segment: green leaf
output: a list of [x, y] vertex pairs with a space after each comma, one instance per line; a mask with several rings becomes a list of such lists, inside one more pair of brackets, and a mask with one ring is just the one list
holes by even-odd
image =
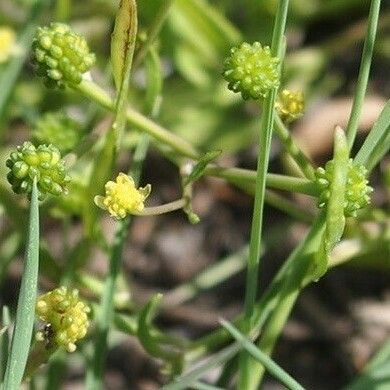
[[145, 113], [151, 113], [151, 116], [155, 116], [155, 111], [158, 110], [159, 102], [159, 98], [161, 94], [162, 86], [162, 79], [163, 79], [161, 66], [160, 59], [155, 48], [151, 47], [147, 54], [145, 58], [145, 68], [147, 80], [146, 92], [145, 97]]
[[218, 151], [212, 151], [208, 152], [201, 157], [198, 162], [194, 167], [191, 172], [185, 179], [183, 183], [184, 187], [202, 177], [208, 164], [218, 158], [222, 152], [221, 150], [216, 150]]
[[17, 309], [14, 332], [13, 333], [10, 353], [8, 358], [4, 384], [4, 388], [8, 390], [15, 390], [19, 389], [23, 376], [31, 343], [35, 314], [35, 310], [39, 263], [39, 210], [37, 184], [36, 179], [33, 182], [30, 209], [29, 232], [28, 236], [27, 251], [19, 295]]
[[335, 246], [340, 240], [344, 231], [345, 225], [344, 207], [345, 203], [345, 194], [347, 181], [349, 154], [349, 150], [346, 137], [344, 132], [340, 127], [336, 127], [334, 139], [334, 156], [333, 160], [334, 164], [333, 180], [330, 184], [330, 194], [326, 212], [326, 227], [324, 232], [319, 250], [316, 255], [315, 262], [315, 269], [312, 275], [313, 280], [318, 280], [326, 271], [328, 267], [328, 262], [330, 253]]
[[263, 352], [258, 348], [243, 335], [231, 324], [228, 321], [222, 320], [220, 322], [225, 329], [238, 341], [242, 344], [242, 345], [251, 356], [258, 361], [266, 368], [269, 373], [277, 379], [289, 389], [300, 390], [304, 389], [300, 384], [271, 359], [268, 355]]
[[137, 8], [135, 0], [121, 0], [118, 11], [116, 15], [114, 30], [112, 34], [111, 43], [111, 61], [114, 79], [117, 90], [119, 91], [127, 78], [130, 71], [135, 45], [137, 30]]
[[388, 151], [390, 148], [390, 100], [389, 100], [382, 111], [359, 151], [354, 158], [354, 164], [364, 164], [370, 171], [375, 166]]
[[200, 378], [206, 373], [214, 368], [219, 366], [225, 363], [237, 354], [241, 348], [240, 343], [236, 342], [221, 350], [204, 361], [195, 368], [192, 369], [183, 375], [177, 378], [172, 382], [162, 387], [161, 390], [176, 390], [187, 389], [191, 388], [192, 383], [196, 382]]
[[9, 351], [9, 340], [11, 320], [10, 319], [9, 309], [8, 306], [2, 306], [2, 313], [1, 322], [3, 327], [0, 331], [0, 383], [2, 383], [4, 378], [5, 370], [6, 370], [7, 358]]
[[354, 381], [354, 382], [346, 387], [345, 390], [361, 390], [370, 389], [381, 390], [385, 390], [390, 388], [390, 339], [388, 339], [380, 350], [375, 355], [367, 365], [362, 372]]

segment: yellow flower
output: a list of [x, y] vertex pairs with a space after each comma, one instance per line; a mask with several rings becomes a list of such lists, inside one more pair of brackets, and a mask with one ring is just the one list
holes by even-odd
[[15, 46], [16, 40], [16, 35], [14, 31], [9, 27], [4, 26], [0, 26], [0, 63], [6, 62], [9, 58], [14, 52], [16, 45]]
[[278, 98], [276, 102], [275, 107], [281, 118], [285, 120], [286, 122], [290, 122], [299, 118], [303, 114], [304, 108], [304, 97], [301, 91], [296, 92], [285, 89], [279, 93]]
[[105, 186], [105, 196], [95, 196], [94, 201], [97, 206], [105, 210], [108, 210], [111, 216], [117, 219], [122, 219], [131, 214], [140, 214], [144, 208], [144, 201], [149, 196], [151, 189], [150, 184], [142, 188], [136, 189], [134, 181], [132, 178], [123, 173], [119, 173], [115, 182], [111, 181], [107, 182]]
[[83, 302], [79, 299], [78, 290], [74, 289], [69, 291], [63, 286], [40, 296], [37, 301], [36, 308], [36, 312], [38, 316], [45, 324], [43, 331], [39, 331], [36, 336], [37, 340], [44, 341], [48, 347], [53, 345], [62, 346], [66, 348], [68, 352], [74, 352], [76, 348], [75, 342], [80, 339], [84, 338], [87, 332], [89, 326], [88, 315], [90, 308]]

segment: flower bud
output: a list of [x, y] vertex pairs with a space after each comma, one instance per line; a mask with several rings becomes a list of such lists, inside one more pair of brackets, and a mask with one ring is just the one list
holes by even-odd
[[69, 290], [63, 286], [58, 288], [40, 296], [37, 301], [36, 308], [36, 312], [39, 319], [45, 323], [44, 330], [38, 332], [36, 336], [37, 340], [45, 341], [48, 347], [54, 345], [65, 347], [68, 352], [74, 352], [76, 348], [76, 342], [85, 337], [89, 326], [88, 314], [91, 310], [85, 303], [80, 300], [78, 290]]
[[72, 31], [68, 25], [60, 23], [51, 23], [50, 26], [42, 27], [38, 28], [36, 35], [33, 41], [33, 56], [37, 64], [37, 72], [38, 76], [43, 77], [45, 84], [49, 87], [55, 87], [64, 88], [66, 84], [78, 84], [81, 82], [83, 73], [87, 72], [95, 63], [95, 55], [90, 52], [86, 40], [80, 35]]
[[228, 83], [228, 88], [234, 92], [240, 92], [245, 100], [249, 98], [257, 99], [266, 97], [270, 90], [279, 86], [279, 73], [278, 69], [279, 59], [272, 56], [269, 46], [262, 47], [259, 42], [255, 42], [251, 45], [245, 42], [240, 46], [232, 48], [230, 52], [230, 56], [224, 61], [224, 67], [223, 76]]
[[[344, 215], [348, 217], [356, 217], [358, 210], [364, 208], [370, 204], [370, 195], [373, 191], [372, 187], [368, 185], [367, 174], [367, 169], [362, 165], [354, 165], [352, 159], [349, 159], [348, 166], [347, 181], [345, 191]], [[318, 207], [322, 208], [326, 207], [330, 194], [329, 188], [333, 179], [334, 165], [333, 160], [326, 162], [325, 168], [320, 167], [316, 171], [316, 182], [321, 191], [318, 202]]]
[[66, 185], [70, 179], [66, 172], [64, 161], [62, 159], [59, 151], [54, 145], [40, 145], [36, 147], [30, 142], [24, 142], [23, 145], [17, 147], [10, 155], [6, 162], [7, 167], [10, 169], [7, 178], [15, 193], [22, 193], [31, 194], [34, 177], [37, 180], [38, 196], [41, 201], [45, 196], [48, 192], [53, 195], [59, 195], [66, 192]]

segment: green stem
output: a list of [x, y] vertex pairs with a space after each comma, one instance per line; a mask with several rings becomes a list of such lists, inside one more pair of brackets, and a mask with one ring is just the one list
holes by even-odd
[[314, 218], [313, 214], [305, 209], [298, 205], [294, 202], [284, 197], [273, 191], [267, 190], [265, 196], [265, 200], [267, 204], [284, 212], [288, 215], [297, 220], [308, 224], [312, 223]]
[[350, 116], [346, 131], [349, 149], [352, 148], [356, 135], [358, 129], [361, 112], [367, 87], [374, 47], [376, 33], [379, 15], [381, 0], [372, 0], [368, 20], [367, 34], [365, 39], [357, 84]]
[[[128, 124], [132, 125], [148, 134], [156, 140], [171, 147], [174, 150], [182, 155], [192, 159], [198, 159], [200, 155], [196, 149], [191, 144], [174, 134], [140, 113], [130, 108], [127, 108], [126, 116]], [[87, 97], [99, 104], [103, 107], [111, 111], [115, 111], [115, 104], [108, 94], [96, 84], [87, 80], [83, 80], [80, 84], [73, 87], [78, 91]]]
[[277, 379], [289, 389], [294, 390], [304, 390], [304, 388], [293, 378], [272, 360], [263, 350], [259, 350], [257, 347], [238, 331], [235, 327], [225, 320], [221, 320], [221, 324], [228, 330], [237, 341], [241, 342], [243, 346], [252, 356], [254, 358], [261, 363], [267, 368], [268, 372], [272, 375]]
[[109, 269], [102, 297], [100, 310], [98, 312], [96, 320], [97, 331], [94, 354], [92, 358], [91, 367], [87, 372], [86, 385], [86, 390], [97, 390], [102, 388], [102, 380], [107, 349], [107, 341], [108, 333], [114, 312], [113, 300], [116, 282], [121, 266], [122, 251], [130, 222], [130, 217], [117, 224], [116, 231], [113, 243], [111, 254], [109, 261]]
[[[245, 314], [247, 331], [251, 328], [256, 296], [258, 288], [258, 276], [260, 260], [263, 214], [265, 195], [266, 181], [274, 119], [274, 110], [276, 94], [275, 89], [270, 92], [264, 103], [259, 139], [259, 151], [257, 169], [255, 198], [251, 232], [249, 247], [249, 255], [247, 269], [244, 309]], [[277, 58], [281, 59], [283, 50], [283, 40], [288, 10], [289, 0], [281, 0], [279, 3], [275, 20], [271, 49], [272, 55]], [[248, 353], [243, 352], [240, 356], [239, 385], [239, 389], [244, 390], [250, 390], [249, 385], [250, 379], [253, 374], [250, 370], [250, 358]]]
[[[94, 354], [89, 368], [87, 372], [86, 385], [86, 390], [99, 390], [102, 386], [102, 381], [107, 349], [107, 339], [110, 326], [114, 316], [114, 297], [116, 282], [120, 269], [123, 249], [131, 219], [129, 217], [117, 223], [116, 231], [109, 261], [109, 272], [105, 284], [100, 307], [96, 320], [97, 332]], [[149, 143], [148, 137], [144, 136], [140, 141], [135, 152], [132, 176], [137, 184], [139, 179], [142, 166], [142, 162], [145, 158]]]
[[290, 133], [279, 116], [275, 113], [275, 123], [274, 121], [275, 128], [275, 132], [283, 144], [286, 150], [293, 159], [300, 169], [305, 176], [310, 180], [315, 179], [314, 169], [312, 164], [310, 160], [303, 152], [296, 143], [292, 137]]
[[180, 305], [196, 296], [200, 292], [215, 286], [241, 271], [245, 267], [245, 263], [248, 253], [248, 247], [244, 246], [242, 249], [213, 265], [209, 267], [198, 275], [192, 280], [177, 287], [165, 294], [163, 298], [163, 307], [170, 307]]
[[174, 0], [164, 0], [158, 11], [153, 23], [148, 32], [147, 37], [145, 41], [142, 45], [138, 51], [135, 56], [134, 63], [135, 68], [139, 66], [142, 61], [159, 34], [166, 19], [169, 13], [170, 8], [173, 4]]
[[158, 206], [152, 207], [147, 207], [142, 210], [143, 211], [136, 215], [144, 216], [148, 216], [159, 215], [171, 212], [177, 210], [181, 209], [186, 206], [187, 202], [187, 200], [183, 198], [182, 198], [175, 201]]
[[19, 389], [23, 376], [28, 356], [34, 324], [39, 264], [39, 207], [36, 177], [33, 182], [31, 197], [29, 226], [27, 246], [27, 251], [20, 289], [14, 330], [12, 338], [10, 354], [8, 358], [4, 384], [4, 388], [8, 390], [15, 390]]
[[[316, 220], [305, 238], [291, 254], [272, 281], [267, 290], [256, 304], [253, 317], [253, 325], [251, 331], [256, 329], [261, 330], [263, 326], [276, 306], [279, 300], [283, 285], [296, 266], [298, 259], [303, 258], [310, 259], [318, 249], [320, 240], [324, 231], [325, 215], [323, 212]], [[219, 329], [193, 342], [192, 346], [188, 351], [187, 360], [191, 361], [213, 351], [230, 340], [229, 334], [223, 329]], [[235, 320], [235, 324], [242, 331], [244, 330], [245, 318], [242, 316]], [[301, 280], [304, 280], [300, 287], [304, 287], [309, 282], [303, 279], [306, 274], [302, 273]], [[303, 272], [302, 266], [301, 271]]]
[[[303, 178], [299, 178], [277, 174], [266, 173], [265, 183], [266, 187], [281, 190], [300, 193], [316, 197], [319, 195], [317, 187], [312, 181]], [[213, 176], [225, 179], [228, 181], [249, 184], [255, 184], [256, 182], [257, 175], [256, 171], [239, 168], [223, 168], [214, 166], [210, 166], [205, 169], [205, 175]]]

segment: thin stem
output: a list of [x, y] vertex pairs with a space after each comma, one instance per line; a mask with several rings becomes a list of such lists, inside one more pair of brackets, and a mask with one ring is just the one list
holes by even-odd
[[200, 292], [215, 286], [226, 280], [244, 269], [248, 252], [248, 247], [246, 246], [237, 252], [209, 267], [198, 275], [192, 280], [183, 284], [164, 294], [163, 301], [163, 307], [170, 307], [179, 305], [195, 297]]
[[[123, 249], [129, 226], [132, 219], [129, 217], [117, 223], [116, 230], [109, 261], [109, 272], [106, 280], [102, 297], [100, 309], [96, 320], [97, 330], [95, 349], [91, 366], [87, 372], [86, 385], [86, 390], [99, 390], [102, 386], [102, 380], [107, 350], [107, 340], [109, 329], [113, 319], [114, 313], [114, 297], [116, 282], [120, 269]], [[139, 181], [140, 174], [142, 167], [142, 162], [145, 158], [149, 143], [148, 137], [144, 136], [140, 141], [137, 147], [134, 157], [134, 168], [131, 175], [136, 183]]]
[[[304, 279], [307, 269], [302, 266], [296, 267], [300, 259], [309, 261], [318, 249], [325, 225], [325, 214], [321, 213], [313, 223], [308, 233], [303, 241], [295, 248], [276, 275], [269, 286], [256, 305], [253, 317], [253, 325], [250, 331], [261, 330], [279, 301], [280, 296], [283, 290], [283, 285], [291, 273], [293, 269], [299, 269], [301, 274], [300, 276], [301, 280], [300, 287], [303, 288], [307, 283]], [[211, 352], [228, 342], [231, 338], [225, 330], [220, 328], [215, 331], [195, 341], [187, 353], [187, 360], [192, 361], [201, 357], [206, 354]], [[240, 316], [234, 321], [235, 325], [242, 331], [244, 330], [244, 317]]]
[[[200, 156], [197, 150], [188, 142], [167, 130], [152, 120], [138, 112], [130, 108], [127, 108], [126, 116], [128, 124], [132, 125], [148, 134], [156, 140], [171, 147], [175, 151], [182, 155], [192, 159], [198, 159]], [[81, 83], [73, 87], [85, 96], [93, 100], [105, 108], [111, 111], [115, 111], [115, 105], [113, 101], [110, 97], [104, 90], [94, 83], [83, 79]]]
[[107, 338], [110, 325], [114, 312], [113, 300], [116, 282], [121, 265], [122, 252], [130, 221], [130, 217], [117, 224], [116, 231], [112, 247], [111, 255], [109, 261], [109, 269], [105, 284], [100, 308], [96, 320], [97, 331], [95, 349], [91, 364], [91, 369], [87, 370], [86, 389], [91, 390], [97, 390], [102, 388], [102, 380], [107, 349]]
[[256, 347], [253, 343], [240, 333], [235, 327], [225, 320], [220, 320], [221, 324], [228, 330], [237, 341], [241, 342], [243, 346], [252, 356], [254, 358], [264, 365], [271, 375], [272, 375], [277, 379], [289, 389], [294, 390], [305, 390], [300, 384], [278, 365], [265, 353], [261, 350]]
[[355, 139], [359, 124], [360, 117], [368, 82], [369, 75], [373, 53], [377, 27], [379, 15], [381, 0], [372, 0], [368, 20], [368, 24], [366, 38], [364, 44], [358, 79], [351, 112], [346, 131], [349, 149], [351, 150]]
[[140, 48], [136, 54], [134, 60], [134, 68], [138, 67], [142, 61], [159, 34], [166, 19], [169, 13], [170, 9], [173, 4], [174, 0], [164, 0], [160, 8], [157, 13], [152, 25], [149, 30], [145, 41]]
[[138, 215], [145, 216], [159, 215], [171, 212], [177, 210], [182, 209], [187, 204], [187, 200], [183, 198], [182, 198], [175, 201], [158, 206], [152, 207], [147, 207], [142, 210]]
[[28, 356], [34, 324], [39, 264], [39, 207], [36, 177], [33, 182], [31, 197], [27, 250], [18, 301], [14, 332], [13, 333], [10, 353], [8, 358], [4, 384], [4, 388], [8, 390], [15, 390], [19, 389], [23, 376]]
[[[244, 311], [247, 324], [247, 331], [251, 328], [256, 296], [258, 288], [258, 276], [260, 261], [263, 213], [265, 197], [266, 180], [274, 119], [274, 110], [276, 94], [275, 89], [270, 92], [264, 103], [259, 139], [259, 149], [254, 207], [250, 240], [245, 293]], [[272, 55], [281, 59], [283, 50], [283, 40], [288, 10], [289, 0], [280, 0], [275, 20], [271, 49]], [[242, 390], [252, 390], [248, 387], [252, 373], [249, 368], [250, 360], [248, 354], [244, 352], [240, 357], [240, 367], [239, 388]]]
[[[277, 174], [267, 173], [265, 185], [270, 188], [300, 193], [316, 197], [319, 195], [316, 185], [310, 180]], [[222, 178], [234, 183], [235, 182], [249, 184], [256, 184], [256, 171], [239, 168], [223, 168], [214, 166], [210, 166], [205, 169], [206, 175]]]
[[275, 132], [283, 144], [286, 150], [293, 159], [298, 166], [302, 172], [307, 178], [311, 180], [315, 178], [313, 165], [310, 160], [299, 147], [296, 143], [292, 137], [290, 133], [279, 116], [275, 113]]
[[265, 201], [270, 205], [275, 208], [284, 212], [288, 215], [297, 220], [309, 224], [313, 222], [314, 217], [312, 213], [298, 205], [294, 202], [286, 198], [271, 190], [266, 191]]

